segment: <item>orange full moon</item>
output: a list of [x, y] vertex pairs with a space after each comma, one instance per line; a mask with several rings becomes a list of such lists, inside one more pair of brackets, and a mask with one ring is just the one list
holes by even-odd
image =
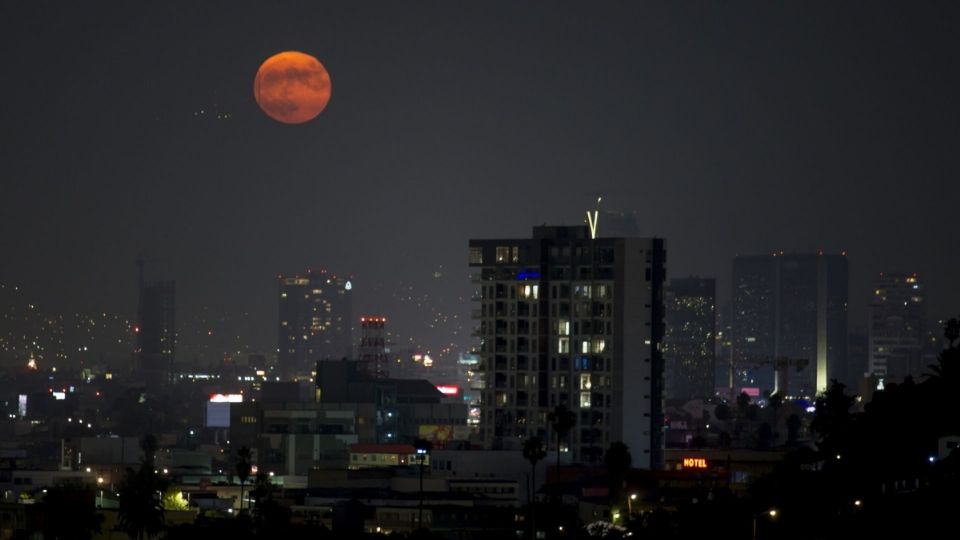
[[272, 56], [263, 62], [255, 77], [254, 92], [257, 103], [266, 114], [277, 121], [289, 124], [298, 124], [308, 122], [314, 118], [326, 107], [331, 95], [331, 82], [328, 72], [320, 62], [313, 56], [298, 51], [285, 51]]

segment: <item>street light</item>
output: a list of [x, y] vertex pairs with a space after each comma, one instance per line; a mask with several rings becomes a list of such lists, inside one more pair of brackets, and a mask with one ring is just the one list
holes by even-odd
[[423, 439], [417, 439], [414, 443], [417, 460], [419, 464], [419, 496], [418, 519], [418, 528], [422, 528], [423, 506], [423, 478], [424, 462], [429, 453], [432, 448], [432, 444], [430, 441]]
[[632, 507], [633, 502], [637, 499], [638, 495], [636, 493], [632, 493], [628, 498], [628, 517], [632, 517], [633, 512]]
[[770, 509], [768, 510], [757, 514], [753, 514], [752, 529], [752, 539], [757, 540], [757, 518], [765, 516], [772, 520], [776, 519], [780, 512], [776, 509]]

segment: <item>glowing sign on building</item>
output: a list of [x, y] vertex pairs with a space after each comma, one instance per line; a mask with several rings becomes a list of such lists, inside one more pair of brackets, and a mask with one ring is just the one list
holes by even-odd
[[459, 394], [460, 390], [459, 386], [455, 385], [439, 385], [435, 387], [442, 393], [447, 396], [455, 396]]
[[708, 463], [705, 458], [687, 457], [682, 458], [682, 464], [683, 468], [702, 469], [708, 469]]
[[209, 401], [215, 403], [243, 403], [243, 394], [222, 394], [216, 393], [214, 394], [210, 394]]

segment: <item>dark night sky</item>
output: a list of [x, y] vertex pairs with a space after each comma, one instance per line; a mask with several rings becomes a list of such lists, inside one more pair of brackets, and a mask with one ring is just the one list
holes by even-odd
[[[768, 251], [849, 250], [851, 266], [851, 327], [864, 326], [871, 276], [882, 270], [917, 270], [928, 284], [934, 315], [960, 312], [960, 243], [956, 238], [960, 128], [960, 6], [953, 2], [357, 2], [339, 2], [2, 2], [0, 12], [3, 75], [0, 89], [1, 281], [19, 283], [51, 309], [93, 308], [133, 314], [135, 307], [135, 258], [140, 252], [154, 259], [152, 276], [178, 279], [180, 305], [250, 312], [263, 325], [251, 339], [260, 348], [275, 347], [276, 273], [323, 267], [356, 276], [359, 311], [380, 311], [429, 342], [451, 337], [416, 326], [419, 311], [395, 298], [402, 285], [429, 292], [445, 311], [466, 315], [469, 307], [454, 298], [469, 295], [465, 248], [469, 237], [526, 236], [534, 223], [578, 223], [598, 191], [607, 209], [639, 211], [642, 233], [667, 238], [669, 275], [717, 276], [726, 298], [733, 255]], [[332, 74], [333, 98], [318, 120], [299, 126], [281, 125], [262, 115], [252, 97], [253, 76], [262, 60], [289, 48], [315, 54]]]

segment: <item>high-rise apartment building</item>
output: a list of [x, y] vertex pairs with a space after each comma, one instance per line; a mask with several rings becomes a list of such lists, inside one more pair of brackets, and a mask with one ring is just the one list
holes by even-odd
[[735, 390], [752, 387], [760, 391], [784, 392], [794, 396], [812, 396], [825, 391], [831, 379], [848, 380], [846, 360], [847, 332], [848, 265], [846, 255], [803, 254], [781, 254], [736, 257], [733, 266], [732, 352]]
[[279, 302], [278, 359], [281, 376], [285, 378], [300, 376], [308, 376], [313, 369], [317, 360], [353, 358], [352, 280], [323, 272], [317, 273], [309, 272], [303, 276], [279, 276]]
[[175, 310], [176, 289], [174, 281], [143, 282], [141, 278], [139, 290], [138, 323], [135, 329], [137, 344], [136, 354], [138, 361], [138, 369], [150, 380], [156, 381], [157, 377], [168, 382], [173, 382], [176, 341]]
[[664, 354], [666, 394], [667, 399], [691, 399], [711, 397], [714, 393], [716, 342], [716, 280], [690, 277], [671, 280], [666, 290], [665, 312], [666, 316], [666, 328]]
[[909, 375], [918, 381], [926, 367], [924, 360], [924, 320], [925, 314], [924, 289], [916, 273], [881, 273], [874, 287], [870, 310], [868, 375], [891, 381], [901, 381]]
[[664, 325], [663, 289], [665, 272], [664, 240], [639, 238], [594, 238], [594, 227], [535, 227], [531, 239], [470, 240], [469, 262], [479, 291], [474, 317], [478, 326], [480, 366], [483, 379], [480, 404], [480, 437], [487, 448], [512, 446], [526, 437], [538, 435], [556, 445], [547, 415], [558, 405], [566, 405], [575, 415], [575, 425], [560, 448], [568, 450], [573, 461], [600, 463], [605, 450], [612, 442], [621, 441], [629, 446], [635, 467], [660, 468], [663, 460], [663, 362], [661, 354]]

